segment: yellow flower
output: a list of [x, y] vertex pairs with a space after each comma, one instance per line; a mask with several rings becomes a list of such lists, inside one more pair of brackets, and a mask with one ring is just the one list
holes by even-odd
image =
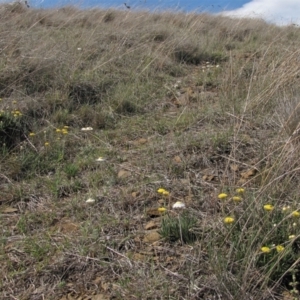
[[29, 136], [31, 136], [31, 137], [36, 135], [34, 134], [36, 133], [31, 132], [30, 134], [29, 132]]
[[51, 144], [49, 142], [44, 142], [46, 143], [43, 145], [48, 146]]
[[293, 217], [299, 217], [300, 215], [300, 213], [297, 211], [293, 211], [292, 214]]
[[279, 253], [283, 251], [285, 249], [284, 246], [280, 245], [277, 245], [276, 247], [276, 251]]
[[270, 204], [266, 204], [265, 206], [264, 204], [264, 209], [267, 211], [272, 211], [274, 208], [274, 206]]
[[62, 127], [65, 129], [69, 129], [69, 126], [64, 125], [66, 126]]
[[164, 207], [159, 207], [158, 210], [160, 212], [164, 212], [168, 210]]
[[293, 239], [297, 236], [293, 235], [289, 235], [288, 239], [289, 237], [289, 239]]
[[218, 195], [219, 200], [220, 199], [223, 199], [227, 198], [228, 195], [226, 193], [222, 193]]
[[62, 129], [62, 133], [64, 134], [68, 134], [68, 131], [66, 129]]
[[265, 246], [261, 248], [261, 251], [264, 253], [270, 253], [271, 251], [271, 249], [269, 247]]
[[241, 201], [243, 199], [241, 197], [237, 196], [233, 196], [232, 199], [237, 202]]
[[56, 130], [57, 133], [60, 133], [62, 130], [58, 128]]
[[166, 190], [162, 188], [160, 188], [156, 191], [159, 193], [165, 196], [168, 196], [170, 193]]
[[166, 191], [164, 190], [166, 189], [161, 188], [160, 188], [156, 191], [161, 194]]
[[226, 217], [225, 219], [224, 217], [224, 223], [229, 224], [233, 223], [234, 222], [234, 218], [230, 217]]
[[235, 192], [240, 194], [244, 193], [245, 189], [243, 188], [238, 188], [235, 190], [237, 191]]

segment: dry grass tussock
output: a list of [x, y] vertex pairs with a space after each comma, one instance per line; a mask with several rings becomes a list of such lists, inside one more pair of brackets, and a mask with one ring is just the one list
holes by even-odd
[[[240, 20], [201, 14], [169, 12], [157, 13], [109, 10], [81, 10], [71, 7], [52, 10], [35, 10], [14, 4], [0, 6], [0, 142], [0, 163], [1, 272], [0, 289], [1, 299], [284, 299], [297, 299], [300, 279], [299, 260], [299, 176], [300, 30], [296, 27], [276, 27], [261, 20], [247, 19]], [[179, 201], [176, 205], [186, 207], [173, 210], [172, 205]]]

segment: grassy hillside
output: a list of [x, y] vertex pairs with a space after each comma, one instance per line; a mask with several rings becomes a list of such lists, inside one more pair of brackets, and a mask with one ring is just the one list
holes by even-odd
[[[107, 10], [80, 10], [70, 7], [53, 10], [36, 10], [16, 5], [0, 5], [0, 227], [1, 231], [0, 258], [1, 271], [0, 290], [1, 299], [277, 299], [297, 299], [300, 279], [299, 261], [300, 235], [299, 170], [300, 146], [300, 29], [294, 26], [277, 28], [262, 21], [170, 12], [157, 13]], [[172, 208], [178, 200], [186, 205], [184, 209]]]

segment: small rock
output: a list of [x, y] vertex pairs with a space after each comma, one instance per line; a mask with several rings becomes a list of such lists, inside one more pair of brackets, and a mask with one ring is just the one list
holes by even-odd
[[130, 172], [122, 169], [118, 172], [118, 178], [126, 178], [130, 176], [132, 174]]
[[156, 231], [152, 231], [154, 232], [151, 232], [145, 236], [143, 241], [147, 243], [153, 243], [159, 241], [161, 238], [160, 234]]

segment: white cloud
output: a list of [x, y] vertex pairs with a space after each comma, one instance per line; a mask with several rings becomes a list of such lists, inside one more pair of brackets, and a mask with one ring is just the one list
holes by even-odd
[[243, 17], [260, 18], [264, 19], [269, 22], [275, 23], [279, 25], [283, 25], [296, 24], [300, 25], [300, 0], [252, 0], [252, 1], [244, 5], [240, 8], [234, 10], [221, 12], [223, 13], [220, 14], [224, 15], [236, 17]]

